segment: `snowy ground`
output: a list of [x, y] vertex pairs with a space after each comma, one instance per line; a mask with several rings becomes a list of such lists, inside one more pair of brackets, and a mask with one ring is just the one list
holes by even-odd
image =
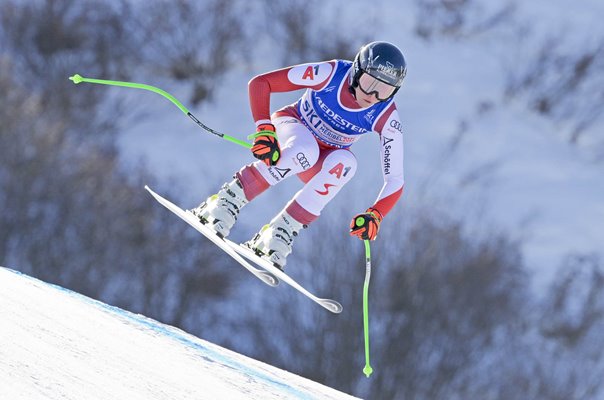
[[232, 400], [267, 399], [353, 399], [353, 397], [290, 373], [251, 359], [202, 340], [180, 330], [99, 302], [59, 287], [53, 286], [5, 268], [0, 267], [0, 400], [37, 400], [72, 399], [76, 400], [113, 399], [141, 400], [178, 399], [227, 399]]

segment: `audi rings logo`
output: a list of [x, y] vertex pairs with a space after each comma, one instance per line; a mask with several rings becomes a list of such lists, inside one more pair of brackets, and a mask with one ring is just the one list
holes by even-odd
[[390, 120], [390, 126], [395, 129], [401, 133], [402, 133], [402, 126], [401, 122], [396, 120], [392, 120], [391, 122]]
[[296, 158], [300, 164], [304, 171], [305, 170], [306, 170], [311, 167], [311, 166], [304, 153], [300, 152], [298, 154], [297, 152]]

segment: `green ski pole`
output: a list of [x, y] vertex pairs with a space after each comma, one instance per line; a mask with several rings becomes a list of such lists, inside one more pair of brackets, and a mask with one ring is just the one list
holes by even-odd
[[[368, 292], [371, 273], [371, 261], [370, 240], [364, 240], [365, 249], [366, 271], [363, 292], [363, 313], [364, 331], [365, 353], [366, 364], [363, 370], [364, 374], [368, 377], [372, 374], [373, 370], [370, 364], [369, 337], [369, 327]], [[364, 217], [358, 217], [355, 221], [356, 226], [362, 226], [365, 222]]]
[[84, 82], [89, 83], [125, 87], [147, 90], [161, 95], [169, 100], [174, 104], [186, 115], [204, 130], [221, 138], [237, 144], [246, 148], [250, 149], [252, 145], [244, 141], [214, 130], [204, 124], [198, 119], [177, 99], [169, 93], [159, 88], [149, 85], [139, 83], [88, 78], [83, 77], [78, 74], [76, 74], [68, 78], [75, 83], [73, 84], [78, 84]]
[[364, 240], [365, 247], [366, 269], [366, 274], [364, 283], [363, 294], [363, 314], [364, 328], [365, 350], [365, 356], [366, 364], [363, 370], [364, 374], [368, 377], [372, 374], [373, 370], [370, 364], [369, 343], [369, 327], [368, 294], [369, 284], [371, 273], [371, 259], [370, 244], [369, 240]]

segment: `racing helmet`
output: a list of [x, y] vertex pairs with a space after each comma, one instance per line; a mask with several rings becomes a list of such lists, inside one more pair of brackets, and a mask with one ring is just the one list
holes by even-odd
[[357, 54], [354, 59], [350, 76], [350, 84], [351, 92], [355, 95], [357, 87], [367, 94], [375, 94], [379, 101], [386, 101], [392, 98], [400, 88], [407, 72], [407, 68], [406, 61], [401, 51], [394, 45], [388, 42], [380, 41], [376, 41], [364, 45]]

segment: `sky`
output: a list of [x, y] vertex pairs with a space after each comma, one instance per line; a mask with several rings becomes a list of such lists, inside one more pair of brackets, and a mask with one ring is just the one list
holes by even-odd
[[225, 349], [154, 320], [113, 307], [57, 286], [51, 285], [6, 268], [0, 267], [0, 340], [3, 344], [0, 348], [0, 399], [21, 400], [96, 400], [119, 399], [138, 400], [207, 399], [252, 400], [300, 399], [342, 400], [356, 398], [296, 375]]

